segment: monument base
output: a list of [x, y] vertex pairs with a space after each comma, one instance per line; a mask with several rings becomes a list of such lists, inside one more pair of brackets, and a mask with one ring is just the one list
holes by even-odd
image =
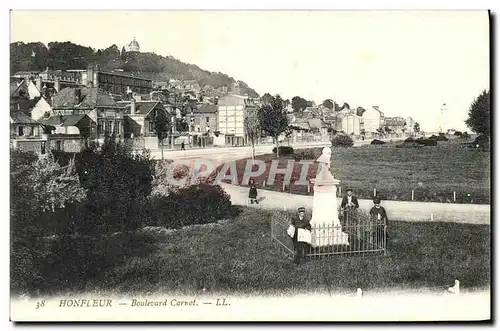
[[339, 245], [349, 245], [348, 237], [348, 233], [342, 232], [341, 226], [313, 226], [311, 233], [311, 247], [319, 247]]

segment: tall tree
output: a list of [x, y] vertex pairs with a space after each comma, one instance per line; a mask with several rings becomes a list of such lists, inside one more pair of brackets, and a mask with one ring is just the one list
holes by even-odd
[[263, 104], [266, 105], [270, 103], [272, 98], [272, 95], [268, 93], [265, 93], [262, 97], [261, 99]]
[[420, 132], [420, 124], [417, 122], [416, 121], [413, 128], [414, 132], [416, 132], [416, 133]]
[[299, 96], [296, 96], [292, 98], [292, 104], [291, 102], [292, 107], [295, 112], [300, 112], [304, 110], [307, 106], [307, 100], [304, 99]]
[[255, 143], [258, 138], [260, 138], [261, 130], [258, 114], [256, 114], [252, 112], [246, 117], [245, 116], [244, 122], [246, 134], [251, 143], [252, 147], [252, 160], [256, 159], [255, 158]]
[[334, 106], [333, 101], [331, 99], [327, 99], [323, 101], [322, 105], [328, 109], [331, 110], [335, 107]]
[[156, 110], [155, 115], [153, 119], [154, 123], [154, 127], [158, 140], [160, 144], [161, 154], [161, 159], [164, 160], [164, 139], [168, 137], [172, 129], [171, 117], [165, 112], [165, 113]]
[[338, 112], [338, 111], [342, 110], [342, 109], [337, 102], [334, 102], [334, 111]]
[[282, 98], [278, 95], [274, 96], [276, 97], [272, 97], [270, 104], [264, 105], [259, 109], [258, 114], [260, 124], [262, 129], [274, 138], [276, 145], [277, 151], [277, 155], [279, 158], [279, 142], [278, 137], [284, 132], [288, 126], [289, 120], [284, 107]]
[[464, 123], [475, 132], [490, 138], [491, 120], [490, 91], [483, 90], [483, 91], [472, 103], [469, 109], [468, 118]]

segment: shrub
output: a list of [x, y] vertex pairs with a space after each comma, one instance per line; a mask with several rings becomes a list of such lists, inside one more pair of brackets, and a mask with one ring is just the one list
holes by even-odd
[[409, 137], [403, 141], [406, 143], [410, 143], [414, 142], [414, 139], [411, 137]]
[[454, 134], [456, 136], [462, 136], [462, 132], [460, 131], [455, 131]]
[[372, 140], [370, 144], [373, 145], [380, 145], [387, 144], [384, 141], [376, 139]]
[[[279, 155], [281, 156], [288, 155], [292, 155], [294, 152], [294, 148], [290, 146], [279, 146]], [[275, 146], [272, 151], [275, 155], [277, 150]]]
[[167, 196], [158, 196], [152, 199], [151, 205], [155, 215], [155, 223], [148, 225], [163, 226], [167, 228], [178, 228], [188, 225], [212, 223], [226, 216], [230, 210], [231, 204], [230, 196], [218, 185], [200, 184], [181, 189], [177, 192], [174, 192]]
[[435, 139], [426, 139], [420, 138], [414, 141], [416, 142], [423, 145], [428, 146], [437, 146], [437, 140]]
[[354, 141], [353, 140], [350, 136], [346, 135], [337, 135], [331, 140], [332, 146], [339, 147], [351, 147], [354, 145]]
[[436, 140], [439, 141], [447, 141], [449, 140], [446, 136], [442, 135], [440, 135], [436, 137]]
[[294, 151], [294, 156], [295, 160], [316, 160], [322, 153], [322, 149], [320, 148], [312, 148], [310, 149], [299, 149]]
[[485, 135], [478, 135], [472, 144], [476, 147], [478, 147], [483, 150], [489, 150], [490, 148], [490, 144], [489, 137]]

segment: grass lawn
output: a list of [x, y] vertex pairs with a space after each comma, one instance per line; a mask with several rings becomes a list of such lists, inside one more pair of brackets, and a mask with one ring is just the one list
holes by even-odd
[[365, 290], [414, 289], [428, 289], [439, 292], [452, 285], [455, 279], [459, 279], [465, 292], [490, 287], [490, 226], [447, 223], [427, 223], [393, 222], [388, 256], [340, 256], [310, 261], [298, 267], [272, 244], [270, 236], [270, 222], [271, 212], [243, 207], [241, 214], [230, 220], [216, 224], [187, 228], [171, 232], [153, 234], [153, 251], [149, 254], [130, 257], [122, 264], [112, 268], [86, 284], [84, 291], [90, 292], [99, 291], [112, 293], [149, 294], [172, 293], [189, 295], [200, 293], [205, 289], [204, 293], [259, 294], [288, 294], [306, 291], [333, 292], [354, 292], [358, 286]]
[[[350, 186], [358, 197], [369, 199], [373, 197], [373, 190], [376, 189], [379, 196], [384, 199], [410, 201], [413, 188], [415, 201], [454, 202], [452, 192], [456, 191], [456, 203], [490, 203], [490, 154], [473, 149], [463, 147], [458, 143], [451, 140], [447, 142], [440, 142], [434, 147], [410, 148], [396, 148], [394, 143], [380, 146], [370, 145], [348, 148], [332, 148], [331, 170], [335, 177], [341, 181], [340, 186], [343, 192]], [[259, 188], [280, 191], [284, 190], [281, 183], [282, 175], [277, 175], [275, 185], [263, 187], [262, 182], [267, 180], [271, 162], [277, 158], [274, 154], [267, 154], [256, 157], [266, 163], [266, 171], [261, 175], [255, 178]], [[286, 192], [298, 194], [313, 194], [313, 190], [308, 191], [306, 186], [292, 184], [284, 188]], [[252, 159], [244, 159], [236, 162], [240, 184], [247, 161]], [[287, 162], [295, 156], [285, 156], [280, 158], [279, 168], [286, 168]], [[292, 181], [299, 178], [302, 166], [295, 163]], [[317, 163], [309, 168], [308, 178], [314, 178], [317, 170]], [[321, 155], [321, 148], [310, 149], [309, 154]], [[301, 159], [313, 160], [315, 156], [311, 155]], [[296, 153], [302, 153], [298, 149]]]

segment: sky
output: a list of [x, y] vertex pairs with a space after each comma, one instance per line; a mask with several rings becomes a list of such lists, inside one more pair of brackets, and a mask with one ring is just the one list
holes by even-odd
[[[464, 123], [471, 103], [484, 89], [488, 90], [490, 77], [489, 56], [489, 19], [487, 11], [12, 11], [11, 16], [11, 42], [21, 41], [25, 42], [40, 41], [46, 44], [52, 41], [68, 41], [98, 49], [115, 44], [120, 48], [136, 37], [143, 52], [153, 52], [165, 56], [170, 55], [184, 62], [193, 63], [206, 70], [225, 73], [234, 78], [245, 82], [261, 95], [267, 92], [291, 99], [297, 95], [319, 103], [328, 98], [340, 104], [347, 102], [352, 108], [360, 106], [367, 108], [377, 104], [386, 116], [413, 117], [426, 132], [436, 130], [440, 126], [467, 131]], [[441, 107], [445, 102], [446, 112], [441, 117]]]

